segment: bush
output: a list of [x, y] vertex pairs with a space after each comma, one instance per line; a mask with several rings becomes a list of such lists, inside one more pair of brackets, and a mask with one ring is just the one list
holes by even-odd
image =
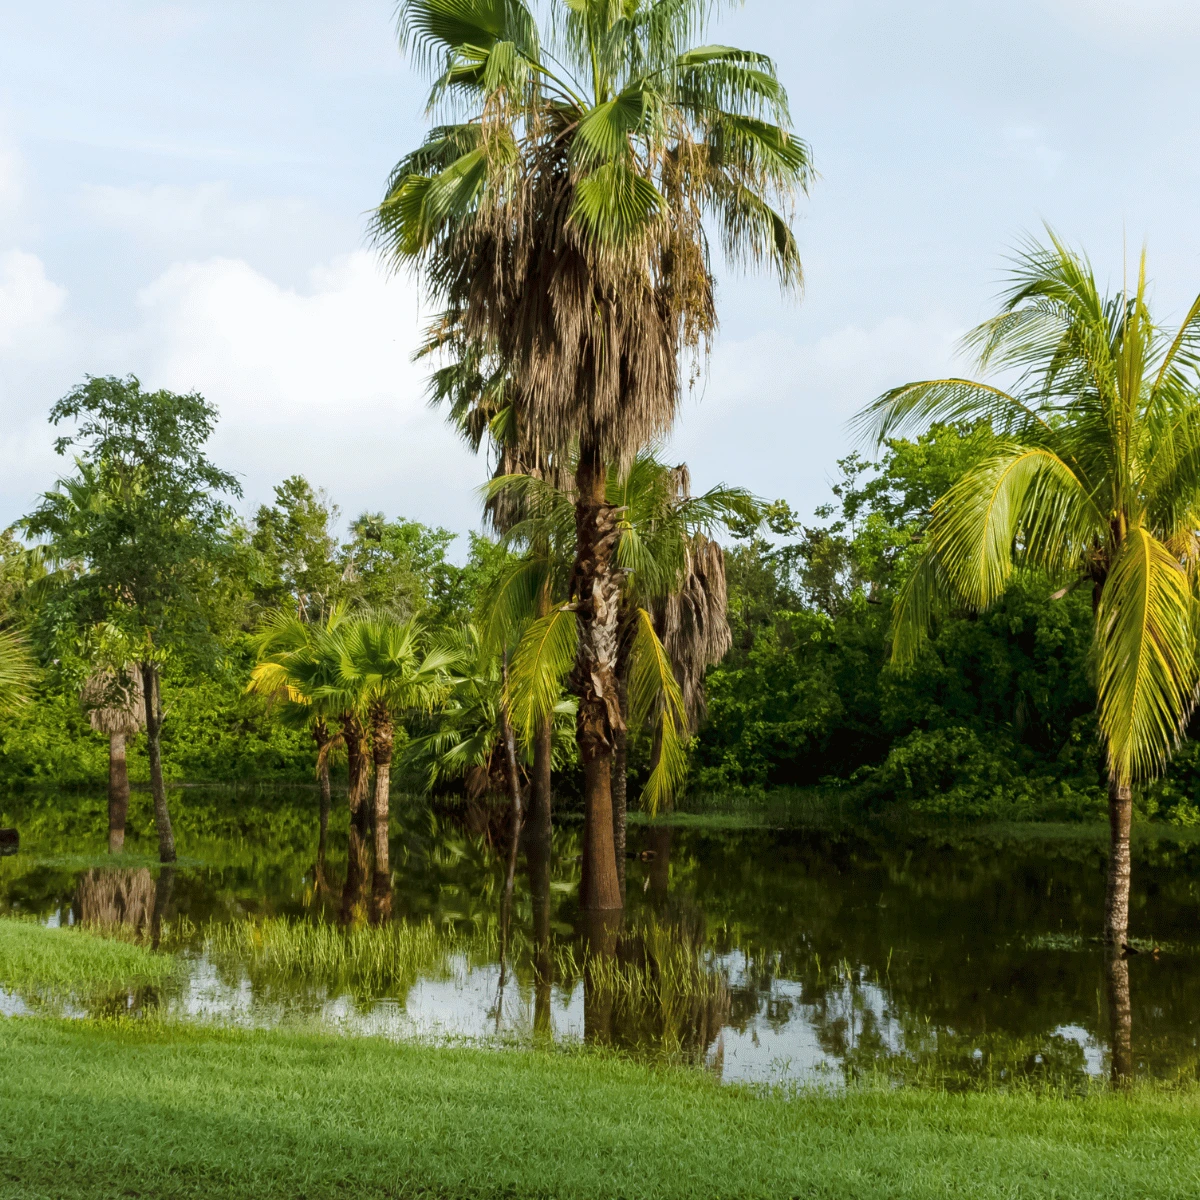
[[1004, 735], [989, 735], [986, 741], [968, 726], [917, 731], [897, 741], [880, 767], [860, 772], [860, 796], [872, 809], [898, 804], [919, 815], [965, 819], [1054, 819], [1077, 820], [1094, 819], [1104, 813], [1105, 797], [1101, 789], [1075, 777], [1065, 779], [1049, 773], [1031, 773], [1020, 748]]

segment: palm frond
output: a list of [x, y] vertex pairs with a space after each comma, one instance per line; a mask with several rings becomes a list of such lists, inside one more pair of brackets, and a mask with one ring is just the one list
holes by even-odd
[[36, 669], [24, 638], [14, 630], [0, 629], [0, 712], [7, 712], [27, 702], [36, 676]]
[[529, 742], [560, 701], [564, 680], [574, 664], [578, 638], [575, 614], [560, 607], [549, 614], [530, 623], [517, 648], [509, 668], [507, 704], [513, 727], [524, 742]]
[[642, 803], [653, 815], [676, 794], [686, 774], [688, 722], [683, 696], [666, 650], [656, 634], [651, 616], [645, 609], [638, 608], [635, 615], [636, 626], [631, 653], [629, 684], [629, 722], [632, 727], [645, 726], [654, 715], [660, 748], [658, 761], [648, 779], [642, 795]]
[[1098, 718], [1113, 779], [1125, 785], [1154, 775], [1176, 747], [1195, 703], [1200, 673], [1197, 654], [1200, 611], [1185, 570], [1167, 548], [1145, 529], [1133, 528], [1129, 533], [1104, 587], [1097, 615], [1097, 656]]

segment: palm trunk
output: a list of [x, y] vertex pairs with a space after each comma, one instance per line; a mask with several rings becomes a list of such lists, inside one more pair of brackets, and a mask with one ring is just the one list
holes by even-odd
[[361, 916], [364, 899], [363, 894], [367, 878], [368, 858], [366, 840], [364, 836], [368, 761], [364, 752], [362, 727], [353, 715], [348, 714], [343, 717], [342, 725], [348, 763], [348, 799], [349, 817], [347, 871], [342, 900], [342, 920], [348, 923]]
[[160, 862], [173, 863], [176, 859], [176, 850], [166, 798], [162, 767], [160, 738], [162, 725], [161, 699], [157, 667], [153, 662], [142, 662], [141, 668], [145, 706], [147, 745], [155, 819], [159, 842]]
[[394, 728], [390, 712], [384, 705], [377, 705], [372, 715], [373, 739], [373, 751], [375, 768], [374, 819], [374, 865], [373, 888], [375, 918], [381, 922], [390, 917], [392, 904], [389, 837], [390, 773], [394, 742]]
[[1110, 848], [1106, 884], [1105, 919], [1105, 942], [1119, 950], [1127, 943], [1131, 876], [1130, 834], [1132, 809], [1131, 790], [1129, 784], [1120, 784], [1112, 781], [1109, 790]]
[[534, 940], [534, 1012], [533, 1027], [535, 1038], [545, 1038], [552, 1032], [551, 1009], [553, 972], [551, 950], [550, 865], [550, 846], [548, 838], [542, 838], [536, 830], [531, 830], [527, 840], [526, 857], [532, 905], [532, 924]]
[[[533, 738], [533, 761], [528, 820], [529, 838], [545, 843], [545, 850], [548, 857], [552, 834], [552, 772], [553, 716], [549, 715], [539, 723]], [[550, 600], [547, 588], [543, 587], [538, 595], [537, 615], [544, 618], [550, 610]]]
[[572, 580], [579, 636], [572, 686], [579, 698], [577, 736], [583, 768], [585, 813], [581, 902], [584, 907], [599, 911], [620, 909], [622, 903], [613, 842], [613, 813], [611, 785], [615, 732], [624, 726], [617, 691], [616, 667], [618, 647], [620, 586], [613, 559], [618, 534], [614, 512], [605, 495], [605, 468], [595, 447], [583, 447], [577, 471], [576, 529], [577, 549]]
[[328, 760], [325, 750], [331, 740], [325, 720], [318, 720], [313, 727], [312, 733], [318, 749], [319, 817], [319, 829], [317, 855], [316, 882], [318, 889], [322, 890], [326, 887], [325, 874], [328, 840], [328, 828], [331, 809], [331, 783]]
[[[627, 762], [628, 738], [627, 729], [623, 726], [615, 732], [615, 742], [612, 787], [614, 852], [621, 899], [624, 905], [626, 894], [626, 838], [627, 816]], [[622, 715], [627, 712], [628, 679], [626, 670], [622, 670], [618, 675], [619, 702]]]
[[1106, 950], [1106, 979], [1110, 1025], [1111, 1078], [1114, 1087], [1125, 1087], [1133, 1076], [1132, 1047], [1132, 1018], [1128, 960], [1120, 947], [1114, 945]]
[[[503, 987], [506, 968], [506, 955], [518, 853], [523, 822], [523, 802], [515, 739], [505, 703], [500, 704], [500, 733], [504, 745], [506, 773], [508, 778], [511, 802], [511, 820], [509, 854], [501, 912], [500, 982]], [[508, 682], [507, 653], [502, 666], [505, 690]]]
[[529, 837], [550, 843], [552, 836], [551, 770], [552, 766], [552, 718], [546, 718], [539, 726], [534, 736], [533, 757], [529, 819]]
[[110, 734], [110, 748], [108, 802], [109, 824], [108, 845], [109, 853], [116, 855], [123, 853], [125, 838], [127, 814], [130, 793], [126, 757], [126, 737], [124, 733], [115, 732]]

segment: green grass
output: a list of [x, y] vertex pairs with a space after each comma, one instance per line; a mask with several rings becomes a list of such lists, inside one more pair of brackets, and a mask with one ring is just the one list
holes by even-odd
[[826, 1197], [839, 1200], [934, 1197], [1178, 1198], [1200, 1195], [1200, 1101], [1195, 1094], [1148, 1093], [1068, 1099], [1027, 1094], [951, 1095], [913, 1090], [771, 1097], [719, 1086], [699, 1073], [645, 1068], [610, 1056], [437, 1049], [299, 1034], [222, 1032], [166, 1026], [0, 1019], [0, 1113], [0, 1195], [7, 1198], [152, 1196], [272, 1199], [276, 1197]]
[[92, 995], [102, 990], [162, 984], [174, 973], [176, 966], [173, 958], [127, 942], [105, 938], [81, 929], [65, 928], [51, 929], [31, 920], [0, 918], [0, 987], [26, 994], [31, 993], [44, 996]]

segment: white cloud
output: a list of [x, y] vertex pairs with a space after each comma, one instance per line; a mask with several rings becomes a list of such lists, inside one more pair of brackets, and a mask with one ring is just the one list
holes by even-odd
[[270, 485], [297, 471], [329, 489], [348, 514], [369, 506], [462, 528], [478, 522], [478, 503], [473, 491], [482, 479], [484, 466], [470, 457], [425, 402], [425, 369], [409, 361], [420, 335], [417, 291], [410, 283], [384, 278], [372, 256], [360, 251], [313, 271], [306, 291], [285, 289], [241, 261], [226, 259], [175, 265], [138, 295], [144, 323], [137, 333], [145, 382], [178, 390], [197, 389], [221, 408], [221, 422], [213, 447], [214, 458], [245, 475], [248, 502], [270, 499]]
[[710, 378], [698, 405], [686, 405], [670, 453], [689, 460], [698, 487], [708, 487], [719, 481], [746, 486], [761, 496], [786, 498], [806, 514], [828, 498], [828, 483], [837, 460], [857, 445], [847, 423], [865, 404], [889, 388], [909, 380], [939, 376], [952, 368], [959, 329], [947, 317], [933, 316], [917, 319], [895, 315], [870, 328], [847, 326], [806, 344], [778, 331], [765, 331], [743, 340], [720, 343], [715, 351]]
[[35, 255], [18, 250], [10, 250], [0, 253], [0, 349], [13, 357], [40, 357], [58, 341], [58, 322], [66, 303], [67, 291], [47, 278], [42, 261]]

